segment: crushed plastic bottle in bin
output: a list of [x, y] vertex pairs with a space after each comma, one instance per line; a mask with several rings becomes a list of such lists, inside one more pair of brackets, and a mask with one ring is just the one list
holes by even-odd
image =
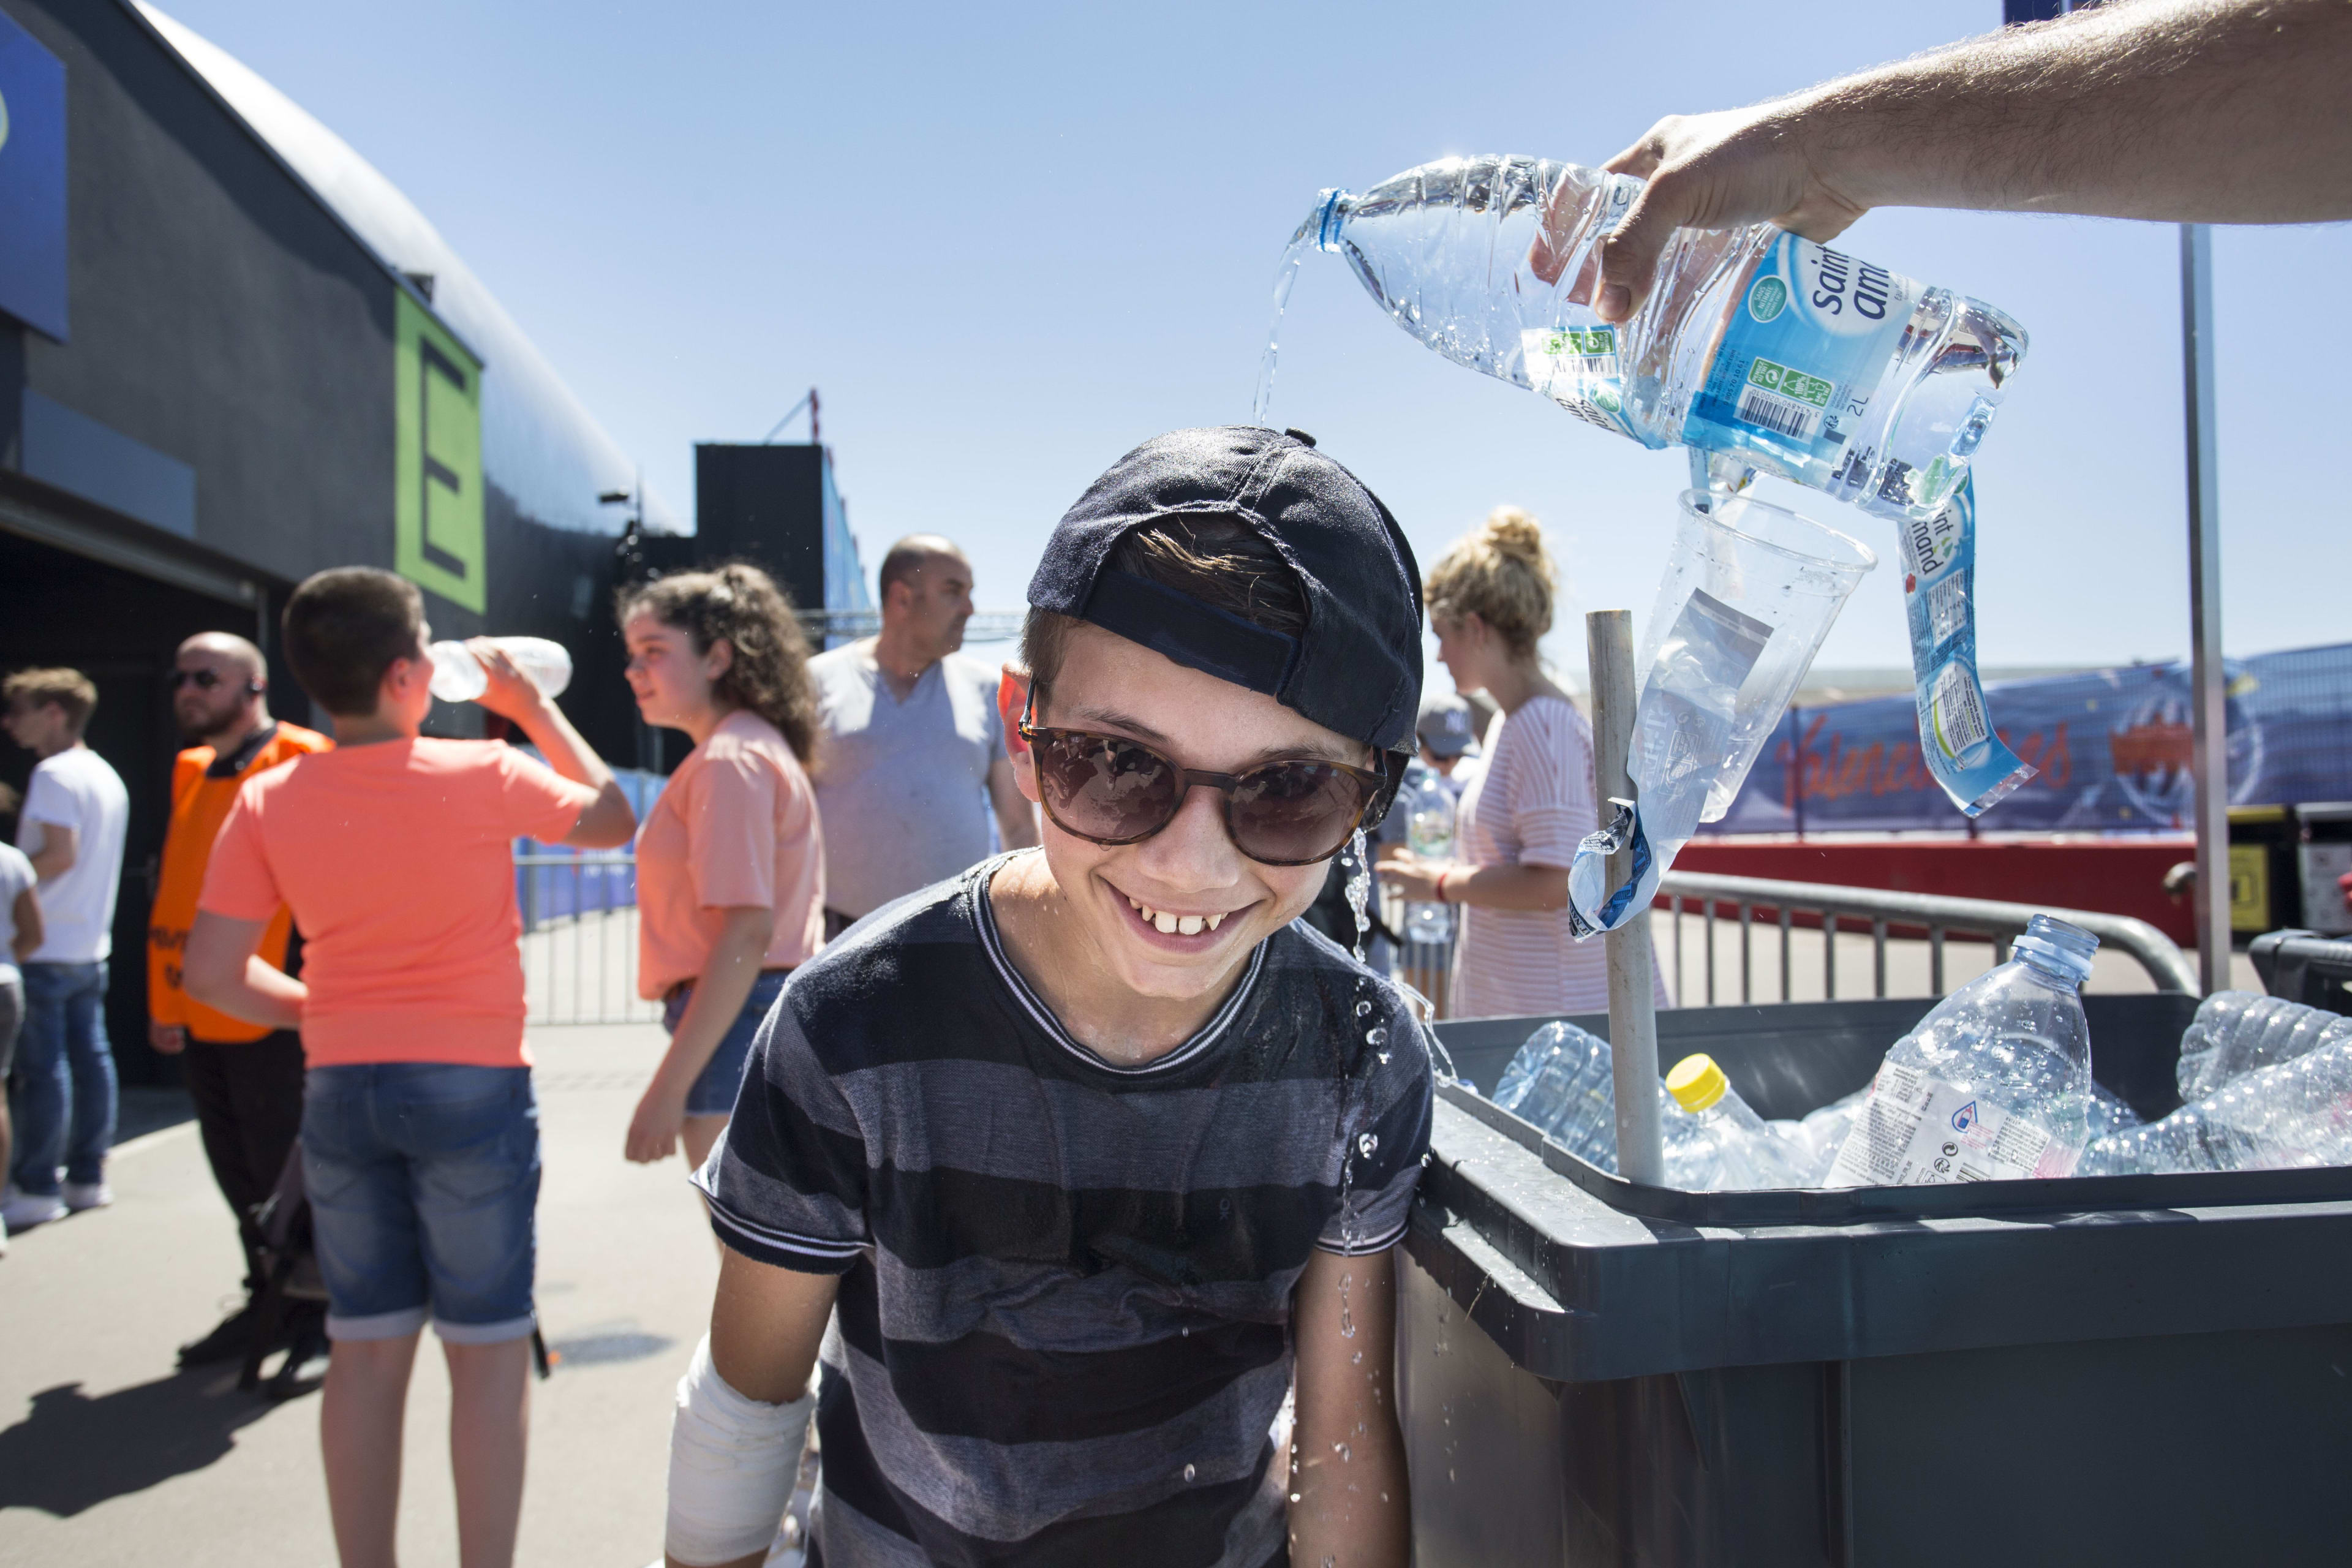
[[[436, 698], [449, 702], [475, 700], [488, 688], [485, 668], [462, 641], [444, 640], [432, 643], [426, 650], [434, 667], [429, 688]], [[490, 638], [551, 699], [569, 688], [573, 665], [567, 648], [548, 639], [519, 636]]]
[[1612, 1067], [1610, 1045], [1586, 1030], [1563, 1021], [1548, 1024], [1534, 1033], [1513, 1058], [1496, 1086], [1494, 1103], [1520, 1116], [1570, 1153], [1614, 1174], [1616, 1168]]
[[2288, 1060], [2229, 1078], [2221, 1087], [2155, 1122], [2117, 1131], [2093, 1143], [2077, 1172], [2082, 1174], [2141, 1174], [2261, 1170], [2352, 1165], [2352, 1039], [2341, 1036]]
[[[2028, 347], [2025, 331], [2000, 310], [1760, 224], [1730, 230], [1677, 229], [1661, 258], [1658, 287], [1631, 321], [1606, 324], [1591, 309], [1601, 241], [1632, 208], [1643, 182], [1549, 160], [1489, 155], [1447, 159], [1406, 171], [1360, 194], [1327, 190], [1295, 236], [1276, 292], [1286, 301], [1292, 272], [1309, 247], [1341, 255], [1366, 289], [1400, 326], [1447, 359], [1539, 393], [1581, 419], [1655, 449], [1681, 443], [1786, 479], [1885, 516], [1933, 519], [1959, 484]], [[1258, 395], [1260, 423], [1270, 399], [1274, 351], [1270, 342]]]
[[2176, 1080], [2184, 1103], [2194, 1103], [2240, 1075], [2287, 1061], [2327, 1046], [2352, 1041], [2352, 1018], [2280, 998], [2245, 992], [2225, 991], [2205, 997], [2183, 1037]]
[[1947, 997], [1890, 1050], [1824, 1184], [1830, 1186], [1891, 1186], [2069, 1175], [2086, 1144], [2092, 1084], [2089, 1034], [2079, 994], [2098, 943], [2091, 933], [2049, 915], [2036, 914], [2013, 946], [2013, 958]]

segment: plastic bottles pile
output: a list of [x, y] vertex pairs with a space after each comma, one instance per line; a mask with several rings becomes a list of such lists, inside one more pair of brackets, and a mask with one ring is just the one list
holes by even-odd
[[2035, 915], [2013, 947], [2014, 958], [1946, 998], [1889, 1051], [1826, 1182], [1832, 1186], [1876, 1186], [2063, 1176], [2072, 1173], [2086, 1142], [2092, 1083], [2088, 1031], [2078, 993], [2098, 942], [2088, 931], [2045, 915]]
[[1708, 1055], [1697, 1054], [1685, 1058], [1667, 1072], [1664, 1080], [1675, 1110], [1662, 1121], [1666, 1184], [1686, 1191], [1754, 1190], [1806, 1185], [1788, 1146], [1730, 1085], [1723, 1070]]
[[[434, 667], [429, 688], [436, 698], [449, 702], [474, 700], [488, 689], [486, 669], [463, 641], [445, 640], [432, 643], [426, 650]], [[567, 689], [573, 672], [569, 650], [551, 640], [528, 637], [503, 637], [490, 639], [551, 699]]]
[[[1727, 475], [1759, 468], [1888, 517], [1931, 521], [1957, 489], [2027, 347], [2024, 330], [2000, 310], [1762, 225], [1729, 230], [1677, 229], [1662, 256], [1656, 289], [1629, 321], [1604, 324], [1593, 311], [1601, 243], [1635, 202], [1641, 180], [1517, 155], [1448, 159], [1406, 171], [1360, 194], [1328, 190], [1295, 237], [1276, 299], [1286, 300], [1292, 270], [1309, 245], [1342, 256], [1369, 292], [1402, 328], [1449, 360], [1538, 392], [1582, 419], [1658, 449], [1677, 443], [1709, 453]], [[1271, 389], [1271, 344], [1259, 395], [1261, 420]]]
[[2223, 991], [2206, 997], [2183, 1037], [2176, 1079], [2184, 1103], [2193, 1103], [2238, 1076], [2294, 1059], [2322, 1047], [2352, 1040], [2352, 1018], [2257, 993]]
[[2155, 1123], [2118, 1130], [2093, 1142], [2078, 1174], [2135, 1174], [2352, 1165], [2352, 1018], [2254, 994], [2225, 991], [2206, 998], [2184, 1037], [2178, 1078], [2186, 1104]]
[[[1703, 1054], [1678, 1062], [1661, 1083], [1661, 1134], [1667, 1184], [1687, 1191], [1750, 1190], [1811, 1185], [1803, 1161], [1813, 1145], [1802, 1123], [1764, 1121], [1731, 1087], [1718, 1065]], [[1528, 1121], [1570, 1152], [1612, 1174], [1617, 1173], [1612, 1060], [1609, 1044], [1581, 1028], [1561, 1022], [1544, 1026], [1521, 1047], [1496, 1086], [1495, 1102]]]
[[[2097, 942], [2086, 931], [2037, 915], [2007, 963], [1948, 997], [1890, 1050], [1872, 1085], [1795, 1121], [1761, 1119], [1708, 1056], [1687, 1057], [1667, 1073], [1659, 1089], [1666, 1184], [1688, 1191], [1927, 1184], [1962, 1181], [2352, 1166], [2352, 1017], [2246, 992], [2207, 997], [2184, 1037], [2178, 1078], [2186, 1105], [2152, 1124], [2090, 1075], [2089, 1038], [2078, 993]], [[1565, 1022], [1548, 1025], [1528, 1039], [1503, 1075], [1494, 1098], [1581, 1160], [1616, 1173], [1612, 1058], [1606, 1041]]]
[[1570, 1153], [1614, 1174], [1617, 1169], [1614, 1124], [1612, 1060], [1608, 1043], [1574, 1025], [1557, 1021], [1539, 1029], [1517, 1052], [1497, 1084], [1493, 1100], [1504, 1109], [1514, 1111]]

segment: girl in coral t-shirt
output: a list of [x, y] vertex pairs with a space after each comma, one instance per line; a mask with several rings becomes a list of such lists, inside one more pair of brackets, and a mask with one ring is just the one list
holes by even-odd
[[696, 743], [646, 817], [637, 846], [641, 995], [662, 1002], [671, 1045], [631, 1119], [625, 1153], [640, 1163], [663, 1160], [683, 1141], [688, 1163], [698, 1167], [727, 1126], [754, 1037], [793, 968], [813, 956], [823, 938], [824, 865], [815, 797], [804, 769], [814, 734], [814, 701], [803, 637], [785, 596], [758, 567], [734, 563], [711, 572], [670, 576], [625, 595], [618, 614], [629, 657], [626, 676], [646, 722], [685, 731]]

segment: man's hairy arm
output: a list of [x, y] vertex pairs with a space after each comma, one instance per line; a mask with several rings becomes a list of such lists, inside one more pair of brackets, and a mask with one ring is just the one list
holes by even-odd
[[[761, 1263], [729, 1249], [723, 1253], [709, 1334], [712, 1366], [728, 1385], [749, 1399], [772, 1405], [796, 1401], [807, 1389], [839, 1283], [837, 1276], [803, 1273]], [[760, 1568], [768, 1552], [766, 1547], [719, 1568]], [[666, 1554], [667, 1568], [708, 1568], [686, 1563]]]
[[2352, 218], [2352, 4], [2345, 0], [2118, 0], [2062, 18], [1974, 38], [1747, 109], [1665, 118], [1606, 167], [1648, 178], [1649, 187], [1603, 247], [1599, 313], [1619, 321], [1641, 305], [1672, 229], [1770, 222], [1826, 243], [1874, 205], [1916, 205], [2215, 223], [2297, 223]]
[[1394, 1252], [1349, 1258], [1317, 1250], [1295, 1291], [1296, 1412], [1289, 1506], [1290, 1561], [1299, 1563], [1330, 1563], [1335, 1568], [1403, 1568], [1410, 1555], [1410, 1503], [1404, 1449], [1394, 1405]]

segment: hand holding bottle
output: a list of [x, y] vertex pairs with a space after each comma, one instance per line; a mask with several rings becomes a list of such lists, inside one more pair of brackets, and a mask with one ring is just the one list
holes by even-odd
[[466, 650], [478, 661], [486, 679], [484, 689], [473, 699], [481, 708], [519, 723], [541, 711], [551, 700], [530, 673], [515, 661], [495, 638], [477, 637], [467, 640]]

